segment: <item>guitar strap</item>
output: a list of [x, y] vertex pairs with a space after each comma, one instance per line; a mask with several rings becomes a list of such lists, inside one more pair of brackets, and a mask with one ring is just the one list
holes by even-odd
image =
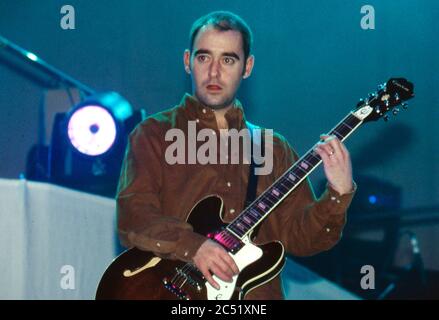
[[244, 208], [246, 208], [255, 200], [256, 196], [257, 189], [258, 177], [255, 173], [255, 169], [263, 164], [256, 164], [254, 158], [254, 148], [257, 144], [261, 149], [261, 156], [264, 157], [265, 153], [264, 135], [261, 129], [256, 131], [257, 127], [246, 120], [247, 129], [248, 127], [251, 140], [251, 160], [250, 164], [247, 191], [246, 197], [244, 205]]

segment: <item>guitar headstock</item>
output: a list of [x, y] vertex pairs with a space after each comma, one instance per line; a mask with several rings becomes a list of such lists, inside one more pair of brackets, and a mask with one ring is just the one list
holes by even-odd
[[379, 85], [377, 91], [369, 94], [368, 98], [360, 101], [357, 106], [357, 108], [353, 111], [354, 115], [365, 122], [371, 121], [375, 121], [383, 117], [386, 122], [388, 117], [387, 113], [390, 111], [395, 115], [401, 110], [397, 107], [401, 105], [404, 110], [408, 107], [406, 101], [414, 97], [414, 87], [412, 83], [403, 78], [391, 78], [386, 83]]

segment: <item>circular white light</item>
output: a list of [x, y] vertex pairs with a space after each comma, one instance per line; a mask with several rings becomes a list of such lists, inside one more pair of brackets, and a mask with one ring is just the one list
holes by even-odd
[[94, 156], [100, 155], [109, 150], [115, 141], [116, 137], [116, 124], [112, 116], [104, 107], [89, 105], [76, 110], [70, 118], [68, 124], [68, 134], [71, 144], [80, 152], [87, 155]]

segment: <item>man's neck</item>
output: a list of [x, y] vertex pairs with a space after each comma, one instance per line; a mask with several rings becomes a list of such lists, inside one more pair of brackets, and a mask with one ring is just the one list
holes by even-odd
[[228, 129], [228, 123], [226, 118], [225, 117], [226, 113], [232, 108], [234, 104], [232, 102], [232, 104], [224, 108], [218, 109], [211, 109], [213, 110], [215, 115], [218, 128], [219, 129]]

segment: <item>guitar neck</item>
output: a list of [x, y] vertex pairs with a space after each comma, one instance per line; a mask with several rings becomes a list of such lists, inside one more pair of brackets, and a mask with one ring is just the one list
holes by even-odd
[[[234, 220], [225, 228], [230, 232], [241, 239], [246, 236], [257, 226], [311, 173], [322, 161], [320, 157], [314, 150], [315, 146], [294, 163], [294, 164], [251, 204]], [[351, 112], [328, 133], [334, 135], [341, 141], [343, 141], [360, 126], [363, 121], [357, 117]]]

